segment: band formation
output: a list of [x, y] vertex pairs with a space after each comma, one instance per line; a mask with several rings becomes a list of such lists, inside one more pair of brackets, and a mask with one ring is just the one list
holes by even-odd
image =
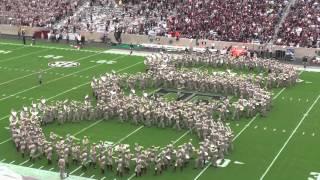
[[[100, 168], [102, 173], [114, 171], [120, 176], [134, 171], [137, 176], [141, 176], [148, 170], [152, 170], [157, 175], [170, 168], [183, 170], [191, 160], [195, 162], [195, 168], [202, 168], [209, 162], [212, 166], [217, 167], [217, 161], [222, 160], [232, 151], [233, 147], [232, 143], [234, 135], [227, 122], [229, 120], [238, 120], [242, 117], [250, 118], [257, 115], [266, 116], [271, 107], [272, 99], [270, 89], [275, 88], [292, 86], [297, 82], [298, 74], [291, 65], [282, 64], [276, 61], [266, 59], [242, 57], [236, 59], [228, 55], [196, 54], [173, 55], [160, 53], [146, 58], [145, 63], [148, 72], [131, 75], [125, 74], [107, 73], [92, 80], [93, 98], [86, 96], [83, 102], [68, 100], [49, 103], [44, 99], [28, 107], [24, 107], [19, 111], [12, 110], [10, 118], [10, 127], [12, 138], [17, 150], [24, 156], [30, 157], [30, 161], [35, 161], [39, 158], [46, 158], [49, 164], [57, 164], [60, 170], [61, 175], [67, 171], [70, 163], [78, 164], [85, 171], [89, 168]], [[113, 143], [106, 143], [102, 141], [92, 143], [89, 138], [85, 136], [79, 139], [69, 134], [63, 137], [51, 132], [49, 137], [45, 136], [42, 128], [51, 123], [59, 123], [62, 127], [65, 123], [87, 121], [109, 120], [116, 119], [121, 122], [146, 127], [173, 128], [179, 131], [184, 130], [194, 134], [201, 140], [197, 147], [191, 140], [178, 146], [174, 141], [163, 147], [144, 147], [136, 143], [132, 149], [129, 144]], [[203, 92], [217, 94], [223, 98], [207, 102], [196, 103], [185, 101], [169, 101], [156, 94], [146, 94], [145, 89], [168, 88]], [[216, 71], [212, 72], [209, 68], [229, 70], [223, 72]], [[137, 95], [136, 90], [141, 90], [143, 95]], [[207, 67], [203, 69], [193, 67]], [[136, 167], [132, 171], [129, 167]]]

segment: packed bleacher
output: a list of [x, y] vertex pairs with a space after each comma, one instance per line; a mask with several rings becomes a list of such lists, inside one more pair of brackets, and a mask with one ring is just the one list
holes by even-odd
[[216, 0], [210, 1], [201, 0], [197, 1], [185, 1], [180, 5], [179, 5], [177, 10], [178, 14], [174, 17], [170, 17], [169, 22], [169, 27], [171, 31], [181, 31], [182, 37], [195, 38], [203, 38], [207, 39], [227, 41], [248, 42], [257, 39], [263, 42], [271, 40], [275, 25], [279, 22], [282, 11], [287, 3], [287, 1], [279, 0], [259, 0], [261, 1], [251, 0], [240, 1], [236, 0]]
[[[71, 33], [83, 31], [108, 33], [113, 32], [123, 32], [131, 34], [136, 34], [166, 36], [181, 38], [207, 39], [221, 41], [246, 42], [252, 42], [267, 43], [273, 40], [275, 31], [283, 17], [286, 8], [293, 0], [206, 0], [54, 0], [50, 1], [44, 0], [35, 0], [31, 1], [23, 0], [2, 0], [0, 3], [0, 17], [6, 17], [10, 20], [10, 24], [18, 25], [39, 26], [43, 26], [52, 27], [64, 33]], [[319, 47], [320, 37], [320, 9], [318, 0], [297, 0], [296, 5], [293, 5], [278, 34], [277, 44], [305, 47]]]
[[149, 34], [153, 32], [157, 35], [164, 35], [166, 31], [165, 27], [166, 23], [166, 19], [165, 18], [168, 13], [170, 13], [170, 9], [166, 9], [166, 11], [160, 12], [159, 9], [163, 5], [152, 1], [141, 1], [137, 2], [133, 1], [128, 2], [120, 3], [113, 0], [92, 0], [85, 5], [82, 10], [76, 13], [63, 21], [63, 23], [57, 26], [65, 31], [70, 32], [80, 30], [86, 31], [105, 32], [111, 32], [115, 31], [119, 29], [128, 33], [135, 34]]
[[294, 46], [299, 47], [320, 47], [320, 0], [297, 0], [296, 4], [292, 8], [286, 19], [282, 25], [278, 34], [277, 44]]
[[78, 6], [79, 0], [49, 0], [51, 1], [45, 0], [0, 0], [0, 17], [7, 17], [9, 24], [31, 26], [38, 26], [42, 27], [45, 26], [49, 26], [58, 21], [65, 16], [71, 16]]

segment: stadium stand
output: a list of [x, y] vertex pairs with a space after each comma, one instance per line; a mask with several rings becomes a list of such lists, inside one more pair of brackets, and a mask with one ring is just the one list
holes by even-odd
[[[250, 43], [253, 42], [263, 44], [276, 40], [275, 44], [300, 47], [319, 47], [320, 41], [320, 7], [317, 0], [274, 0], [245, 0], [241, 1], [233, 0], [196, 0], [119, 0], [54, 0], [50, 1], [42, 0], [25, 1], [12, 0], [4, 0], [0, 2], [0, 22], [9, 24], [46, 27], [57, 30], [52, 32], [70, 33], [81, 32], [91, 32], [108, 33], [115, 32], [119, 33], [174, 37], [178, 40], [181, 38], [204, 39], [219, 41], [224, 41]], [[289, 8], [289, 14], [284, 12]]]
[[248, 0], [244, 1], [230, 0], [225, 1], [220, 0], [208, 1], [202, 0], [200, 1], [184, 1], [184, 3], [178, 7], [177, 16], [173, 17], [169, 20], [169, 27], [171, 31], [181, 31], [182, 37], [209, 39], [227, 41], [246, 42], [254, 40], [265, 42], [269, 41], [272, 37], [272, 33], [276, 24], [279, 22], [282, 11], [288, 2], [278, 0], [272, 1], [264, 0], [260, 1]]
[[63, 17], [72, 15], [77, 8], [79, 4], [79, 0], [31, 0], [2, 0], [0, 3], [0, 15], [2, 18], [6, 18], [8, 24], [18, 25], [33, 26], [38, 26], [42, 27], [45, 26], [49, 26], [58, 21]]
[[300, 47], [320, 47], [320, 5], [318, 0], [298, 0], [291, 10], [285, 21], [282, 25], [278, 34], [277, 44], [284, 45]]

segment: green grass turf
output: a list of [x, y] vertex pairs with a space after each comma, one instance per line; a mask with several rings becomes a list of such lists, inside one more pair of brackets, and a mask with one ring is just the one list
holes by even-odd
[[[278, 95], [274, 101], [272, 109], [267, 117], [258, 117], [254, 120], [244, 118], [239, 121], [229, 121], [230, 125], [237, 137], [234, 142], [234, 151], [226, 157], [232, 161], [226, 168], [209, 168], [204, 171], [193, 169], [193, 162], [182, 172], [175, 172], [171, 169], [165, 172], [160, 176], [152, 176], [153, 170], [149, 170], [148, 174], [138, 179], [148, 180], [153, 179], [163, 179], [167, 180], [184, 179], [194, 179], [200, 175], [199, 179], [207, 180], [216, 179], [239, 179], [252, 180], [259, 179], [266, 171], [274, 159], [276, 159], [266, 174], [265, 179], [284, 179], [308, 179], [310, 172], [320, 172], [320, 162], [318, 156], [320, 147], [317, 143], [320, 136], [319, 130], [320, 126], [319, 116], [320, 112], [320, 103], [315, 101], [320, 92], [320, 73], [303, 72], [301, 76], [302, 82], [293, 87], [272, 90], [274, 97]], [[10, 136], [8, 129], [8, 115], [11, 109], [19, 109], [24, 105], [28, 105], [33, 101], [43, 97], [52, 101], [68, 99], [82, 100], [86, 94], [91, 94], [90, 82], [92, 77], [114, 70], [120, 73], [131, 73], [144, 72], [143, 57], [129, 56], [83, 51], [74, 51], [68, 46], [53, 44], [44, 44], [40, 47], [3, 44], [4, 41], [0, 41], [0, 50], [8, 50], [13, 52], [6, 54], [0, 54], [0, 152], [0, 159], [7, 163], [14, 161], [14, 165], [28, 160], [17, 153], [12, 142], [8, 140]], [[127, 138], [123, 138], [141, 127], [125, 123], [120, 123], [115, 119], [101, 122], [76, 135], [79, 139], [85, 135], [89, 136], [91, 141], [104, 140], [114, 142], [123, 139], [122, 143], [129, 143], [132, 147], [135, 141], [146, 147], [153, 145], [163, 146], [182, 137], [176, 145], [182, 144], [192, 138], [195, 145], [198, 141], [195, 135], [172, 129], [164, 129], [153, 127], [144, 127]], [[79, 123], [67, 123], [61, 126], [51, 124], [43, 127], [45, 133], [53, 131], [61, 135], [74, 134], [89, 126], [96, 121], [84, 121]], [[72, 68], [49, 68], [47, 64], [51, 60], [40, 57], [48, 54], [64, 56], [63, 60], [73, 60], [81, 63], [80, 67]], [[122, 178], [115, 177], [115, 173], [107, 172], [102, 176], [98, 169], [91, 168], [82, 176], [98, 178], [106, 177], [106, 179], [128, 179], [134, 171]], [[58, 171], [56, 165], [49, 167], [43, 158], [34, 163], [26, 162], [24, 166], [33, 165], [33, 169], [42, 167], [46, 170]], [[44, 85], [38, 86], [37, 77], [40, 70], [45, 71], [43, 75]], [[115, 60], [115, 64], [110, 65], [91, 62], [99, 60]], [[303, 123], [291, 137], [292, 132], [297, 126], [299, 122]], [[79, 166], [71, 165], [69, 171], [73, 171]], [[303, 117], [314, 102], [315, 104], [308, 114]], [[81, 175], [82, 171], [78, 170], [73, 175]], [[245, 163], [240, 165], [233, 162], [238, 161]], [[167, 96], [174, 99], [175, 94]], [[283, 146], [281, 153], [275, 158]], [[290, 141], [284, 146], [290, 136]], [[51, 47], [60, 47], [55, 50]], [[141, 95], [141, 90], [136, 92]], [[153, 89], [146, 92], [153, 92]]]
[[164, 95], [164, 98], [168, 101], [173, 101], [177, 99], [178, 98], [177, 93], [168, 93]]

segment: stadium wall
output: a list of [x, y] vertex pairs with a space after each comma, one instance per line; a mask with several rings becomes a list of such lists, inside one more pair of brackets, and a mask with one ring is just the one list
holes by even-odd
[[[193, 39], [180, 38], [178, 41], [176, 38], [169, 37], [151, 36], [144, 35], [122, 34], [121, 39], [122, 43], [131, 44], [146, 44], [167, 45], [171, 45], [175, 46], [192, 48], [199, 47], [210, 47], [214, 46], [217, 49], [222, 49], [226, 47], [232, 46], [236, 46], [240, 47], [244, 46], [250, 49], [255, 50], [264, 50], [268, 49], [274, 53], [278, 50], [283, 51], [287, 51], [288, 48], [293, 49], [297, 58], [301, 58], [305, 56], [311, 57], [315, 56], [317, 51], [320, 51], [320, 49], [310, 48], [292, 48], [284, 46], [279, 46], [273, 45], [273, 46], [257, 44], [247, 43], [230, 42], [218, 41], [213, 41], [202, 39], [197, 40]], [[20, 27], [2, 24], [0, 24], [0, 34], [11, 35], [17, 35]], [[81, 32], [81, 34], [85, 36], [86, 41], [97, 42], [102, 42], [103, 33], [91, 32]], [[45, 28], [24, 26], [20, 28], [25, 30], [27, 36], [33, 36], [34, 32], [41, 31], [49, 31]], [[112, 42], [116, 42], [115, 38], [113, 33], [109, 33], [108, 37]]]

